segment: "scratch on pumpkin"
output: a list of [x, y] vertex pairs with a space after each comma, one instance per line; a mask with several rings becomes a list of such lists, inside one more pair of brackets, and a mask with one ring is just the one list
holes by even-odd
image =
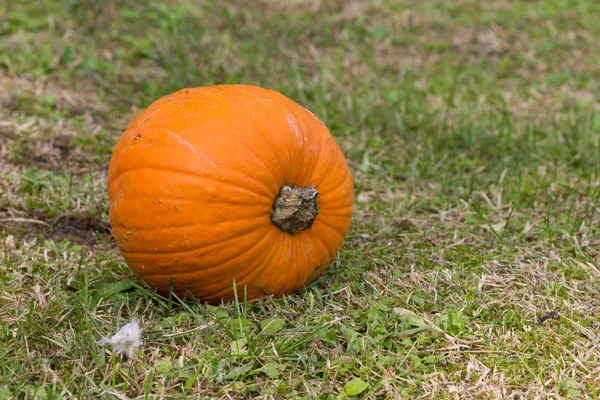
[[289, 126], [294, 133], [297, 138], [300, 139], [299, 131], [297, 127], [294, 122], [292, 117], [288, 115], [286, 115], [286, 119], [287, 121]]
[[171, 136], [176, 139], [179, 143], [185, 146], [195, 155], [199, 158], [202, 158], [208, 161], [210, 165], [215, 166], [214, 161], [209, 158], [203, 154], [198, 152], [190, 142], [189, 144], [189, 142], [179, 135], [169, 130], [164, 131], [170, 136]]
[[138, 127], [148, 120], [151, 116], [160, 111], [160, 108], [147, 115], [142, 121], [141, 121], [135, 126]]

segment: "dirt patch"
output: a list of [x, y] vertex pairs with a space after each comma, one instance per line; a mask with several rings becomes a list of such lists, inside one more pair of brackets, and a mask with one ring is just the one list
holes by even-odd
[[16, 112], [35, 115], [46, 113], [50, 110], [65, 110], [67, 116], [74, 116], [93, 111], [95, 115], [101, 115], [108, 112], [108, 106], [104, 103], [100, 102], [97, 96], [96, 91], [89, 87], [76, 90], [59, 86], [46, 77], [40, 78], [10, 77], [0, 73], [0, 86], [4, 89], [0, 95], [0, 105], [11, 114]]
[[[318, 0], [259, 0], [253, 4], [265, 10], [282, 11], [306, 10], [310, 12], [315, 13], [322, 9], [322, 3]], [[248, 5], [247, 3], [239, 0], [228, 0], [226, 3], [231, 7], [240, 8]]]
[[51, 235], [58, 238], [62, 237], [74, 242], [79, 242], [85, 244], [92, 245], [96, 244], [98, 235], [103, 235], [107, 240], [112, 240], [111, 230], [109, 224], [92, 215], [84, 213], [73, 214], [61, 216], [57, 218], [51, 224], [52, 231]]
[[63, 174], [65, 168], [77, 175], [89, 173], [89, 169], [96, 170], [106, 168], [113, 143], [125, 122], [113, 123], [108, 115], [108, 103], [99, 99], [96, 90], [83, 88], [64, 88], [47, 78], [13, 77], [0, 73], [0, 85], [4, 90], [0, 90], [0, 155], [3, 160], [16, 165], [23, 165], [51, 171], [58, 175]]
[[75, 138], [68, 135], [57, 135], [49, 138], [40, 139], [36, 139], [25, 137], [15, 139], [9, 156], [14, 163], [18, 165], [25, 165], [37, 168], [41, 170], [48, 170], [58, 174], [62, 174], [63, 166], [73, 170], [74, 173], [83, 172], [87, 172], [87, 166], [94, 162], [89, 154], [82, 152], [80, 147], [75, 142]]
[[22, 217], [14, 218], [0, 218], [0, 234], [5, 235], [9, 234], [28, 239], [37, 238], [41, 240], [51, 240], [57, 243], [67, 240], [72, 244], [76, 244], [91, 248], [113, 246], [115, 242], [112, 236], [110, 226], [107, 222], [103, 221], [98, 217], [88, 213], [78, 213], [60, 216], [52, 220], [47, 220], [36, 218], [26, 218]]
[[1, 143], [4, 137], [11, 137], [16, 133], [16, 129], [14, 125], [14, 124], [9, 121], [0, 121], [0, 143]]
[[[6, 127], [0, 130], [0, 156], [3, 160], [15, 165], [33, 167], [38, 169], [51, 171], [57, 175], [62, 175], [65, 169], [70, 170], [75, 175], [87, 174], [90, 170], [94, 171], [106, 169], [116, 137], [106, 132], [92, 121], [85, 118], [76, 125], [69, 121], [63, 120], [58, 122], [40, 118], [32, 117], [19, 122], [2, 124], [0, 115], [0, 128]], [[83, 136], [82, 132], [88, 133]]]

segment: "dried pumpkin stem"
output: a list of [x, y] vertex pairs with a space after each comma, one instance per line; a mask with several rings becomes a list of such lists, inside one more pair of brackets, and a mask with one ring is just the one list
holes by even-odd
[[271, 215], [271, 221], [282, 231], [295, 235], [313, 226], [315, 219], [319, 212], [318, 201], [317, 203], [318, 192], [316, 188], [312, 186], [306, 188], [283, 186], [273, 204], [273, 211]]

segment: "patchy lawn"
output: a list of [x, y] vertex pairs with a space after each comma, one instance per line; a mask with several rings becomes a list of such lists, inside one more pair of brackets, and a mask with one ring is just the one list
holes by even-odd
[[[599, 398], [600, 392], [600, 239], [598, 207], [600, 184], [600, 2], [579, 0], [489, 1], [398, 0], [346, 1], [293, 0], [136, 2], [131, 0], [89, 1], [8, 1], [0, 4], [0, 398], [172, 398], [190, 396], [213, 398]], [[116, 249], [108, 227], [107, 167], [112, 148], [129, 121], [152, 101], [181, 88], [219, 83], [249, 83], [276, 89], [310, 109], [326, 122], [346, 155], [356, 184], [356, 207], [351, 228], [338, 259], [323, 277], [293, 296], [216, 307], [158, 297], [129, 271]], [[116, 331], [135, 315], [141, 324], [143, 345], [131, 360], [97, 346], [97, 340]]]

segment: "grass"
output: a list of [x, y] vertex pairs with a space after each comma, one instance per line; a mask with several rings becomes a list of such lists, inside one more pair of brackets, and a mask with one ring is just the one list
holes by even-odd
[[[600, 195], [600, 4], [581, 0], [495, 1], [258, 1], [146, 1], [7, 1], [0, 5], [0, 314], [0, 398], [175, 398], [189, 396], [211, 398], [599, 398], [600, 394], [600, 241], [598, 206]], [[355, 179], [357, 204], [351, 228], [338, 259], [317, 282], [286, 298], [213, 306], [158, 297], [133, 276], [120, 257], [109, 233], [106, 173], [111, 150], [128, 122], [153, 100], [184, 87], [236, 82], [256, 84], [281, 91], [322, 117], [344, 150]], [[143, 327], [143, 345], [133, 359], [122, 358], [95, 344], [102, 337], [113, 333], [135, 315]]]

